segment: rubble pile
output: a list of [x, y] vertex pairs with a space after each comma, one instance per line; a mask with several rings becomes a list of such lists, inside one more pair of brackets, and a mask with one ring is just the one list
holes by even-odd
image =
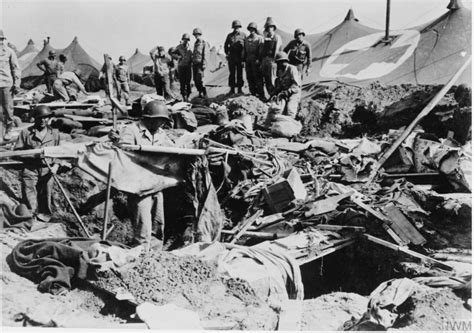
[[[191, 256], [178, 256], [165, 252], [155, 252], [139, 257], [134, 263], [118, 272], [98, 272], [98, 279], [92, 283], [102, 289], [112, 291], [123, 290], [133, 296], [132, 301], [137, 304], [145, 302], [161, 305], [172, 302], [179, 306], [198, 312], [201, 319], [218, 319], [238, 323], [240, 329], [252, 330], [273, 329], [276, 321], [276, 314], [270, 307], [257, 297], [255, 293], [246, 281], [237, 279], [224, 279], [218, 274], [216, 264], [200, 260]], [[229, 312], [229, 307], [233, 308]]]

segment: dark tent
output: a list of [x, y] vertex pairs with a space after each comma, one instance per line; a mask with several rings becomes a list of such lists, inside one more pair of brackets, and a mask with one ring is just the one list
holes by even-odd
[[97, 91], [100, 86], [98, 78], [101, 65], [86, 52], [79, 43], [76, 36], [71, 43], [65, 49], [55, 49], [51, 47], [49, 42], [46, 42], [43, 48], [36, 56], [22, 73], [22, 86], [26, 89], [30, 89], [41, 83], [43, 73], [36, 67], [37, 63], [46, 58], [47, 58], [49, 51], [54, 49], [59, 54], [64, 54], [68, 59], [65, 66], [65, 71], [71, 71], [77, 68], [81, 69], [82, 76], [86, 84], [86, 88], [90, 91]]

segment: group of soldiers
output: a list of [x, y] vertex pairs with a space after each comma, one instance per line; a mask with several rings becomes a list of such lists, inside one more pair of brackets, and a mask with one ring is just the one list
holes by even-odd
[[[263, 36], [259, 31], [257, 25], [254, 21], [247, 25], [248, 35], [242, 31], [242, 24], [237, 19], [232, 22], [232, 32], [227, 35], [224, 45], [224, 50], [227, 59], [229, 72], [228, 84], [230, 88], [229, 95], [237, 93], [242, 94], [244, 85], [243, 72], [245, 68], [250, 93], [266, 101], [272, 98], [286, 101], [285, 114], [295, 117], [301, 96], [301, 84], [304, 74], [310, 73], [311, 59], [311, 46], [304, 40], [305, 32], [301, 29], [296, 29], [292, 40], [283, 48], [281, 36], [276, 33], [276, 26], [272, 18], [268, 17], [264, 26]], [[150, 56], [153, 61], [153, 71], [157, 94], [164, 96], [166, 100], [174, 95], [171, 88], [175, 70], [179, 80], [182, 100], [188, 101], [191, 93], [191, 81], [192, 77], [200, 97], [207, 97], [207, 92], [203, 81], [209, 55], [209, 45], [202, 37], [202, 31], [199, 27], [192, 30], [195, 38], [194, 47], [190, 46], [190, 36], [187, 32], [183, 34], [180, 44], [167, 53], [163, 46], [158, 46], [150, 51]], [[266, 98], [265, 89], [269, 97]]]

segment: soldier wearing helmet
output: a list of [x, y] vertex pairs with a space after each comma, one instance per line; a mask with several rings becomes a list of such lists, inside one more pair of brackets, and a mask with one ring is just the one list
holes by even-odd
[[[52, 202], [51, 198], [53, 185], [53, 181], [51, 172], [43, 160], [35, 159], [25, 159], [24, 167], [21, 179], [23, 201], [34, 214], [43, 214], [50, 215], [52, 212]], [[42, 105], [35, 108], [32, 113], [34, 120], [34, 125], [22, 131], [19, 136], [15, 145], [14, 150], [21, 150], [34, 149], [52, 146], [58, 146], [60, 142], [59, 132], [48, 125], [48, 121], [52, 114], [51, 110], [46, 106]], [[53, 172], [57, 171], [58, 165], [53, 165]]]
[[277, 77], [275, 83], [275, 88], [272, 96], [275, 97], [286, 102], [283, 114], [295, 118], [297, 114], [298, 108], [301, 98], [301, 80], [297, 68], [289, 63], [289, 59], [286, 53], [281, 51], [276, 54], [275, 59], [277, 66]]
[[187, 32], [182, 35], [181, 43], [175, 48], [172, 55], [178, 59], [177, 69], [178, 77], [180, 85], [180, 90], [182, 97], [183, 101], [189, 101], [189, 97], [191, 93], [192, 64], [193, 51], [190, 45], [190, 41], [191, 37]]
[[263, 80], [262, 76], [261, 67], [261, 57], [263, 42], [263, 37], [258, 34], [258, 30], [256, 22], [252, 22], [246, 27], [250, 34], [245, 38], [244, 45], [244, 49], [245, 65], [250, 94], [251, 94], [260, 98], [264, 98]]
[[171, 90], [170, 77], [170, 73], [173, 63], [167, 53], [163, 46], [157, 46], [150, 51], [150, 56], [153, 62], [153, 67], [155, 87], [158, 95], [162, 96], [166, 99], [170, 99], [174, 96]]
[[196, 40], [194, 44], [192, 60], [193, 72], [193, 77], [195, 85], [199, 93], [199, 97], [203, 97], [207, 98], [207, 94], [206, 89], [203, 82], [205, 69], [206, 69], [209, 50], [209, 45], [206, 41], [202, 39], [202, 30], [199, 28], [194, 28], [193, 31], [193, 35]]
[[56, 59], [56, 53], [54, 50], [50, 50], [47, 59], [44, 59], [38, 63], [37, 62], [37, 66], [44, 74], [44, 83], [46, 84], [47, 90], [50, 94], [52, 91], [53, 84], [56, 79], [57, 79], [58, 75], [57, 71], [58, 67], [58, 62]]
[[276, 77], [276, 66], [274, 58], [277, 52], [281, 51], [282, 45], [282, 40], [280, 36], [276, 32], [276, 26], [274, 22], [272, 17], [268, 17], [265, 24], [264, 42], [262, 48], [262, 73], [265, 86], [269, 95], [273, 95], [274, 86], [274, 82]]
[[245, 58], [244, 57], [244, 42], [246, 37], [245, 33], [240, 30], [242, 26], [239, 20], [234, 20], [232, 23], [232, 27], [233, 31], [227, 35], [224, 45], [224, 50], [228, 62], [229, 70], [229, 78], [228, 82], [230, 89], [229, 93], [230, 95], [235, 93], [235, 88], [238, 88], [238, 93], [242, 94], [243, 78], [243, 66]]
[[[164, 130], [170, 123], [170, 116], [167, 106], [161, 101], [150, 101], [145, 106], [142, 114], [142, 118], [139, 122], [133, 123], [125, 127], [118, 139], [118, 145], [126, 144], [139, 145], [170, 146], [174, 146], [174, 142], [169, 138]], [[146, 248], [150, 247], [152, 236], [152, 222], [155, 221], [158, 223], [157, 237], [162, 239], [164, 227], [164, 219], [163, 196], [162, 192], [158, 192], [147, 196], [129, 195], [128, 199], [130, 207], [132, 211], [132, 221], [134, 228], [134, 242], [137, 244], [144, 244]]]
[[121, 101], [123, 95], [126, 105], [130, 105], [129, 97], [130, 91], [129, 83], [130, 81], [130, 74], [129, 69], [124, 56], [120, 56], [118, 65], [114, 66], [115, 76], [117, 83], [117, 92], [118, 100]]
[[85, 95], [89, 95], [84, 86], [83, 81], [86, 81], [86, 79], [79, 68], [77, 68], [72, 71], [66, 71], [61, 74], [53, 83], [52, 92], [52, 96], [46, 96], [40, 101], [44, 103], [59, 100], [66, 102], [73, 101], [77, 101], [78, 99], [79, 92], [81, 92]]
[[18, 90], [20, 86], [21, 76], [21, 71], [16, 54], [11, 48], [7, 46], [6, 38], [2, 30], [0, 28], [0, 118], [0, 122], [2, 127], [0, 131], [0, 141], [4, 140], [8, 141], [11, 140], [10, 131], [13, 125], [13, 96], [18, 93]]
[[299, 28], [294, 31], [294, 40], [290, 41], [284, 50], [288, 55], [290, 63], [291, 64], [297, 67], [299, 74], [300, 72], [301, 79], [303, 79], [303, 73], [309, 74], [310, 70], [311, 62], [311, 47], [309, 43], [304, 40], [305, 34], [304, 29]]

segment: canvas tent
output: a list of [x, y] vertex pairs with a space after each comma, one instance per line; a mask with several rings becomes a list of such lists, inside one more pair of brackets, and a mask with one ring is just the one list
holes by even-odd
[[51, 46], [49, 42], [45, 42], [41, 51], [33, 58], [31, 62], [22, 72], [22, 86], [26, 89], [30, 89], [41, 83], [43, 74], [36, 66], [38, 62], [48, 57], [49, 50], [55, 50], [59, 54], [64, 54], [68, 59], [65, 66], [65, 71], [70, 71], [78, 68], [81, 70], [83, 78], [86, 79], [86, 88], [90, 91], [95, 91], [99, 88], [98, 77], [101, 65], [86, 52], [80, 44], [76, 36], [71, 43], [65, 49], [56, 49]]
[[32, 39], [29, 39], [28, 43], [27, 44], [24, 49], [19, 52], [18, 55], [19, 58], [26, 54], [31, 53], [38, 53], [39, 51], [36, 47]]
[[127, 61], [129, 68], [131, 74], [135, 74], [140, 75], [143, 73], [143, 67], [150, 61], [150, 57], [140, 52], [138, 48], [137, 48], [133, 54]]
[[[313, 57], [313, 71], [309, 77], [305, 79], [306, 83], [314, 83], [335, 80], [360, 85], [365, 85], [376, 80], [386, 84], [401, 84], [405, 83], [422, 84], [445, 84], [449, 79], [466, 60], [471, 53], [471, 11], [464, 7], [456, 0], [451, 0], [448, 6], [448, 11], [438, 18], [422, 26], [390, 32], [391, 39], [389, 43], [384, 42], [384, 32], [364, 27], [359, 24], [351, 23], [352, 32], [350, 38], [346, 38], [347, 33], [341, 37], [341, 29], [333, 33], [330, 39], [325, 46], [321, 40], [317, 45]], [[471, 69], [469, 68], [457, 82], [471, 84]], [[356, 26], [358, 33], [354, 33]]]

